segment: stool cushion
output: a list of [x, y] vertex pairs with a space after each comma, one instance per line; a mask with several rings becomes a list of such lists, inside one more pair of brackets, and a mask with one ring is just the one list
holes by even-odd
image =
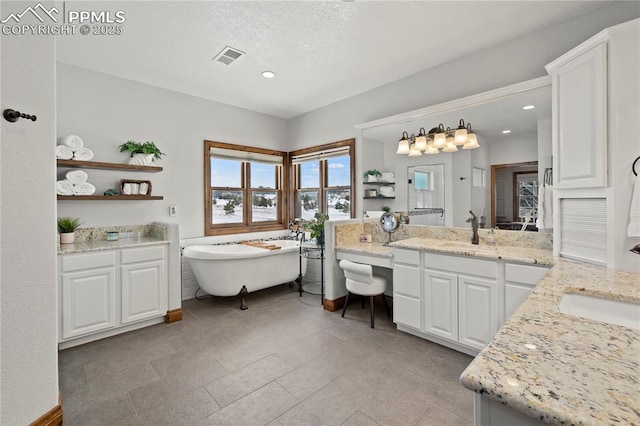
[[346, 288], [350, 293], [366, 296], [373, 296], [382, 294], [386, 291], [387, 281], [385, 277], [373, 273], [371, 265], [355, 263], [347, 260], [341, 260], [339, 265], [343, 269], [346, 279]]

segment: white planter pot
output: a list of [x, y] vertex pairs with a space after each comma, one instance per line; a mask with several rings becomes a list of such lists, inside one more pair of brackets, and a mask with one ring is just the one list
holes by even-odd
[[152, 154], [144, 154], [138, 153], [140, 154], [135, 154], [130, 158], [129, 163], [129, 164], [134, 165], [151, 165], [153, 160], [154, 155]]
[[60, 244], [69, 244], [74, 243], [75, 239], [75, 234], [73, 233], [60, 233]]
[[367, 175], [366, 180], [364, 181], [369, 182], [377, 182], [378, 180], [376, 176], [372, 175]]

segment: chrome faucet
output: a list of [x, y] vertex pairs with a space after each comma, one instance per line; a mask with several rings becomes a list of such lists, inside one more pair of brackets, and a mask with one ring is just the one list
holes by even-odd
[[468, 211], [472, 215], [465, 221], [471, 224], [472, 230], [472, 234], [471, 243], [476, 245], [479, 244], [478, 227], [484, 227], [486, 222], [486, 217], [485, 219], [484, 212], [481, 216], [479, 222], [476, 215], [470, 210]]

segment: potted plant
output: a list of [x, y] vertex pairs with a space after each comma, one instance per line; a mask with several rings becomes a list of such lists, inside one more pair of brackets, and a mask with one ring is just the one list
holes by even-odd
[[318, 245], [324, 245], [324, 222], [329, 219], [328, 215], [318, 212], [316, 212], [314, 216], [314, 220], [305, 224], [303, 228], [311, 230], [311, 238], [315, 238]]
[[60, 217], [57, 221], [57, 225], [60, 236], [60, 244], [69, 244], [74, 243], [75, 239], [75, 230], [80, 227], [81, 223], [79, 218], [67, 217]]
[[378, 178], [382, 176], [381, 172], [375, 169], [370, 169], [365, 172], [364, 175], [365, 182], [377, 182]]
[[160, 159], [162, 155], [166, 155], [156, 146], [154, 142], [148, 141], [143, 143], [130, 140], [119, 146], [120, 152], [129, 152], [131, 156], [128, 164], [141, 165], [148, 165], [152, 163], [152, 161]]

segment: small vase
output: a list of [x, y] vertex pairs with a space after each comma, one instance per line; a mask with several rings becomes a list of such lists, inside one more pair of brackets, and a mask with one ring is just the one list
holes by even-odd
[[138, 154], [133, 154], [129, 161], [130, 166], [131, 165], [151, 165], [153, 160], [154, 155], [153, 154], [149, 154], [137, 153]]
[[74, 243], [75, 239], [75, 235], [72, 231], [71, 233], [60, 233], [60, 244], [70, 244]]
[[377, 182], [378, 180], [376, 176], [374, 175], [367, 175], [366, 183], [367, 182]]

